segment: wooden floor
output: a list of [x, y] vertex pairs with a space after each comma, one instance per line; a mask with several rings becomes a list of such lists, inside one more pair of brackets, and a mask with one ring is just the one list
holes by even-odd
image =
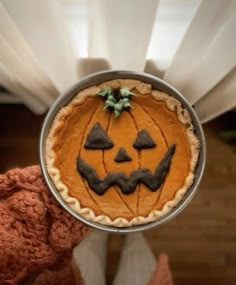
[[[207, 142], [207, 150], [208, 154], [205, 174], [199, 190], [188, 207], [178, 216], [174, 220], [157, 228], [144, 233], [157, 257], [160, 252], [165, 252], [169, 254], [171, 268], [173, 272], [174, 281], [176, 285], [218, 285], [222, 284], [232, 285], [236, 284], [236, 155], [227, 145], [218, 138], [218, 131], [217, 126], [214, 122], [204, 126]], [[38, 164], [38, 139], [43, 117], [34, 116], [22, 106], [14, 106], [0, 105], [0, 173], [16, 166], [25, 166], [33, 164]], [[121, 236], [112, 236], [112, 240], [111, 244], [112, 254], [109, 261], [109, 280], [114, 272], [120, 250]]]

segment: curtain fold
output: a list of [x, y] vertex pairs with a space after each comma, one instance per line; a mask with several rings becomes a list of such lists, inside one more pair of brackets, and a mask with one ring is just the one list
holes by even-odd
[[[236, 106], [236, 70], [235, 40], [236, 30], [236, 0], [223, 0], [188, 0], [188, 15], [181, 12], [186, 0], [151, 0], [147, 1], [139, 0], [49, 0], [0, 0], [0, 84], [4, 86], [15, 95], [35, 113], [40, 114], [46, 111], [52, 104], [58, 96], [82, 77], [90, 73], [107, 69], [122, 69], [148, 72], [167, 81], [182, 93], [195, 108], [202, 122], [205, 122]], [[175, 29], [174, 20], [178, 23], [185, 14], [188, 18], [182, 31], [181, 37], [173, 48], [173, 52], [177, 50], [172, 60], [161, 59], [160, 55], [155, 53], [155, 49], [158, 44], [156, 36], [162, 34], [165, 44], [171, 40], [171, 34], [163, 32], [158, 34], [158, 26], [170, 20], [169, 32]], [[79, 41], [81, 41], [81, 48], [88, 57], [84, 59], [80, 57]], [[163, 19], [164, 9], [172, 9], [169, 17]], [[154, 58], [147, 59], [147, 53], [151, 50]], [[73, 14], [73, 18], [68, 22], [67, 16]], [[78, 47], [77, 57], [73, 52]], [[73, 30], [67, 31], [73, 23]], [[81, 17], [77, 23], [76, 17]], [[75, 35], [81, 35], [74, 40]]]
[[203, 0], [200, 4], [178, 49], [163, 78], [182, 92], [191, 103], [195, 103], [202, 97], [233, 69], [236, 63], [236, 58], [234, 48], [235, 34], [236, 1], [232, 0], [225, 1], [219, 0], [211, 1]]
[[[6, 87], [15, 94], [22, 93], [22, 89], [18, 86], [24, 86], [24, 97], [22, 98], [24, 103], [37, 113], [39, 113], [43, 110], [51, 106], [57, 95], [57, 90], [42, 69], [31, 49], [26, 43], [22, 36], [2, 5], [0, 4], [0, 50], [1, 76], [2, 85]], [[16, 84], [9, 84], [14, 81]], [[44, 104], [45, 108], [41, 108]], [[29, 98], [33, 96], [36, 98]]]
[[204, 96], [226, 76], [235, 67], [236, 63], [236, 58], [234, 42], [235, 40], [232, 35], [236, 35], [236, 12], [231, 18], [224, 23], [217, 33], [215, 37], [209, 47], [205, 55], [192, 72], [190, 72], [191, 78], [185, 85], [184, 89], [182, 91], [193, 104], [195, 103]]
[[212, 119], [236, 106], [236, 68], [234, 68], [224, 79], [217, 84], [215, 88], [212, 89], [209, 93], [196, 103], [195, 108], [202, 123], [209, 121]]
[[151, 0], [147, 1], [139, 0], [118, 0], [93, 0], [91, 3], [90, 15], [89, 38], [89, 42], [88, 53], [89, 57], [98, 57], [107, 59], [113, 69], [121, 69], [141, 71], [144, 69], [147, 52], [151, 36], [157, 9], [158, 0]]
[[1, 0], [7, 12], [16, 25], [26, 44], [30, 47], [45, 73], [59, 91], [63, 92], [70, 86], [75, 83], [78, 79], [76, 71], [76, 58], [73, 53], [69, 36], [61, 6], [59, 2], [55, 0], [46, 1], [48, 0], [20, 0], [14, 1], [10, 0]]
[[36, 114], [41, 114], [45, 112], [48, 108], [47, 106], [40, 101], [32, 94], [21, 85], [18, 80], [7, 71], [1, 63], [0, 66], [0, 85], [1, 85], [8, 89], [13, 94], [19, 98], [20, 98], [23, 103]]

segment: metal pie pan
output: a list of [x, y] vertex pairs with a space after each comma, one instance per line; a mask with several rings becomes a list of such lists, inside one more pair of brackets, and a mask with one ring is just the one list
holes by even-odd
[[[141, 231], [153, 228], [166, 222], [173, 218], [185, 208], [196, 192], [204, 172], [206, 157], [206, 151], [204, 134], [199, 120], [194, 110], [187, 100], [174, 88], [169, 84], [158, 78], [149, 74], [130, 71], [120, 71], [112, 70], [110, 71], [98, 72], [84, 78], [57, 99], [49, 111], [46, 117], [41, 131], [39, 149], [40, 163], [43, 175], [48, 186], [52, 194], [62, 207], [75, 218], [87, 225], [100, 230], [117, 233], [128, 233]], [[165, 92], [179, 100], [188, 111], [191, 117], [195, 130], [196, 135], [200, 142], [201, 147], [198, 162], [195, 171], [195, 177], [192, 185], [185, 194], [181, 201], [168, 213], [166, 215], [155, 221], [150, 223], [136, 226], [122, 228], [105, 225], [91, 221], [82, 216], [72, 209], [62, 198], [59, 192], [58, 192], [48, 174], [45, 161], [45, 142], [55, 116], [62, 107], [68, 104], [73, 97], [80, 91], [86, 88], [113, 79], [136, 79], [151, 84], [154, 89]]]

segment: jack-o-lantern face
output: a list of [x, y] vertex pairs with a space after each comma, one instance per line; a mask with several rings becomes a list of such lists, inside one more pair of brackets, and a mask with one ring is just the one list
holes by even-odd
[[[153, 89], [147, 83], [120, 79], [84, 89], [57, 114], [49, 134], [46, 145], [46, 160], [51, 179], [66, 202], [83, 216], [93, 221], [116, 226], [127, 226], [140, 224], [152, 221], [158, 218], [163, 208], [163, 214], [177, 203], [190, 186], [194, 178], [193, 171], [197, 162], [199, 147], [189, 116], [178, 101], [168, 95]], [[129, 91], [122, 87], [129, 86]], [[112, 90], [115, 88], [121, 88], [120, 90]]]
[[[77, 161], [77, 170], [87, 181], [91, 189], [100, 195], [106, 191], [112, 186], [118, 186], [124, 195], [134, 192], [139, 183], [143, 183], [150, 191], [156, 191], [164, 181], [170, 167], [172, 157], [175, 151], [175, 145], [171, 145], [169, 148], [164, 147], [165, 143], [164, 139], [161, 134], [157, 135], [155, 130], [150, 130], [154, 134], [155, 140], [147, 129], [136, 130], [135, 120], [129, 113], [125, 112], [119, 119], [119, 123], [109, 118], [110, 122], [106, 127], [107, 133], [100, 123], [96, 122], [88, 132], [85, 143], [81, 146], [84, 150], [80, 152]], [[96, 156], [100, 152], [102, 155], [104, 166], [107, 172], [105, 176], [100, 176], [96, 168]], [[150, 159], [151, 156], [160, 157], [153, 163], [154, 169], [150, 169], [142, 165], [142, 161], [145, 156]], [[86, 150], [90, 150], [94, 157], [92, 164], [88, 163], [86, 159]], [[117, 142], [115, 134], [119, 134], [118, 128], [122, 128], [122, 132], [127, 132], [126, 136], [122, 133]], [[127, 169], [136, 169], [131, 171]], [[155, 153], [161, 153], [158, 155]]]

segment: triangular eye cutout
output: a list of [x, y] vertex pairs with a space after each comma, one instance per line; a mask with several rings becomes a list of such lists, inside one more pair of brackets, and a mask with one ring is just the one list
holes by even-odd
[[113, 147], [114, 145], [112, 141], [110, 140], [105, 131], [104, 131], [99, 123], [95, 123], [88, 135], [87, 138], [86, 142], [84, 146], [87, 149], [109, 149]]
[[115, 158], [114, 157], [115, 162], [120, 162], [131, 161], [132, 159], [127, 153], [125, 149], [124, 148], [120, 148]]
[[133, 147], [139, 149], [144, 149], [153, 148], [157, 145], [156, 144], [150, 135], [147, 131], [148, 130], [142, 129], [138, 134], [138, 135], [133, 145]]

